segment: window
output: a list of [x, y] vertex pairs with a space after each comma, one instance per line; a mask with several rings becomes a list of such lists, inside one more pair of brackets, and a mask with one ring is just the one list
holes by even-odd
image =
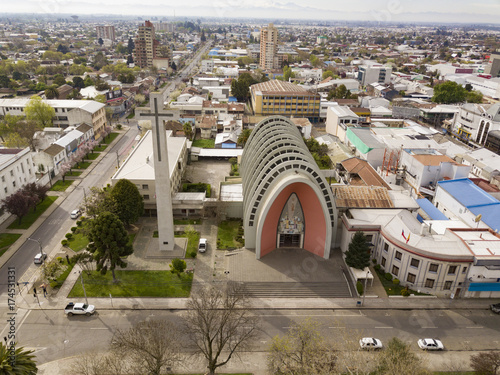
[[445, 281], [443, 288], [443, 290], [451, 290], [452, 282], [453, 281]]
[[385, 267], [386, 262], [386, 258], [384, 257], [382, 257], [381, 264], [382, 267]]
[[410, 266], [416, 268], [420, 267], [419, 266], [420, 261], [417, 259], [412, 258], [411, 261]]
[[373, 239], [373, 235], [366, 235], [366, 242], [371, 244]]
[[149, 200], [150, 199], [149, 195], [143, 195], [143, 199], [145, 200]]
[[427, 288], [433, 288], [434, 286], [434, 284], [435, 280], [433, 279], [426, 279], [424, 287], [425, 286]]
[[10, 170], [10, 175], [13, 176], [14, 176], [13, 170]]
[[16, 187], [16, 183], [17, 182], [13, 181], [13, 187]]
[[402, 257], [402, 253], [398, 251], [396, 251], [395, 258], [396, 259], [400, 261], [401, 261]]
[[464, 275], [467, 271], [467, 267], [463, 267], [462, 272]]
[[449, 266], [448, 271], [448, 275], [452, 275], [456, 274], [457, 268], [457, 266]]
[[2, 182], [5, 182], [5, 176], [2, 176], [1, 179]]
[[149, 186], [147, 184], [143, 184], [142, 187], [142, 189], [149, 189]]
[[389, 248], [389, 244], [387, 243], [385, 243], [384, 246], [384, 251], [387, 252]]
[[5, 187], [4, 190], [5, 193], [9, 192], [8, 191], [7, 187]]
[[438, 264], [430, 264], [429, 268], [429, 272], [431, 272], [436, 273], [438, 270], [438, 266], [439, 268]]
[[398, 276], [399, 268], [400, 267], [394, 266], [392, 268], [392, 274], [396, 276]]
[[407, 278], [407, 282], [411, 283], [415, 283], [416, 277], [416, 275], [411, 273], [408, 273]]

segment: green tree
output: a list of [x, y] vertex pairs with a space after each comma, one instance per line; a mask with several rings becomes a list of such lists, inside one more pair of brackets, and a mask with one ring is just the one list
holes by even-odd
[[[0, 374], [5, 375], [35, 375], [38, 371], [32, 350], [26, 350], [22, 347], [18, 347], [14, 342], [9, 341], [8, 344], [0, 343]], [[12, 356], [11, 347], [14, 349], [14, 359]]]
[[119, 218], [124, 224], [129, 225], [137, 221], [144, 211], [144, 207], [143, 198], [135, 184], [126, 179], [121, 179], [116, 183], [111, 191], [111, 197], [116, 201], [116, 213]]
[[104, 43], [104, 42], [102, 38], [100, 38], [98, 39], [98, 43], [101, 47]]
[[87, 249], [93, 255], [96, 262], [96, 270], [104, 275], [109, 268], [112, 273], [113, 281], [117, 282], [115, 271], [115, 267], [125, 268], [128, 264], [121, 258], [133, 254], [133, 249], [129, 242], [129, 237], [121, 221], [115, 214], [108, 212], [104, 212], [96, 218], [91, 220], [88, 225], [89, 227], [87, 235], [89, 242]]
[[320, 332], [320, 323], [307, 318], [304, 322], [294, 323], [285, 336], [281, 337], [275, 336], [272, 340], [268, 356], [268, 369], [271, 374], [290, 375], [318, 375], [339, 373], [336, 368], [337, 362], [337, 353], [332, 349], [332, 345], [326, 343]]
[[351, 241], [345, 254], [346, 258], [345, 259], [347, 266], [363, 270], [364, 268], [369, 266], [370, 262], [370, 251], [369, 247], [367, 243], [366, 237], [362, 231], [357, 231], [354, 235]]
[[435, 85], [434, 90], [434, 94], [432, 98], [433, 102], [446, 104], [463, 102], [466, 98], [466, 92], [465, 88], [455, 82], [451, 81], [447, 81], [440, 84]]
[[25, 108], [26, 118], [35, 122], [42, 128], [48, 127], [52, 126], [54, 115], [55, 117], [55, 110], [49, 105], [43, 101], [40, 97], [35, 95], [29, 101]]
[[85, 86], [84, 80], [81, 77], [77, 76], [76, 76], [72, 78], [73, 83], [73, 87], [78, 88], [84, 88]]
[[399, 339], [394, 337], [388, 343], [383, 351], [379, 355], [376, 374], [379, 375], [392, 375], [396, 374], [401, 375], [418, 375], [431, 374], [423, 366], [422, 362], [418, 356], [411, 350], [410, 345], [406, 344]]
[[45, 95], [47, 99], [57, 99], [59, 96], [59, 92], [55, 86], [49, 86], [45, 91]]
[[283, 77], [284, 81], [289, 81], [290, 78], [295, 78], [295, 74], [289, 66], [284, 66], [283, 69]]
[[475, 90], [466, 93], [466, 101], [470, 103], [482, 103], [483, 99], [483, 94], [479, 91]]
[[248, 140], [253, 129], [251, 129], [247, 128], [242, 131], [238, 137], [237, 142], [237, 144], [241, 146], [241, 147], [245, 147], [246, 143]]
[[88, 217], [93, 218], [97, 218], [101, 214], [105, 212], [109, 212], [116, 213], [116, 206], [115, 199], [111, 196], [109, 188], [90, 187], [90, 194], [86, 195], [83, 202], [82, 207], [82, 211], [84, 211]]
[[53, 83], [55, 85], [58, 87], [63, 85], [66, 84], [66, 80], [65, 79], [61, 74], [57, 74], [54, 78]]
[[184, 133], [188, 140], [191, 140], [193, 136], [193, 132], [191, 123], [189, 122], [185, 122], [183, 125], [183, 129]]
[[169, 265], [171, 273], [173, 273], [180, 277], [180, 274], [184, 272], [187, 267], [187, 265], [185, 261], [181, 259], [176, 259], [173, 259], [170, 265]]

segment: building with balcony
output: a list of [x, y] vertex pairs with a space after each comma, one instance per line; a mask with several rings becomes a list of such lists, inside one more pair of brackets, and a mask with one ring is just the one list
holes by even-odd
[[159, 41], [155, 39], [155, 29], [154, 24], [146, 20], [144, 24], [139, 26], [138, 32], [137, 36], [135, 40], [135, 64], [142, 68], [149, 68], [153, 66], [153, 60], [157, 54], [157, 48], [159, 44]]

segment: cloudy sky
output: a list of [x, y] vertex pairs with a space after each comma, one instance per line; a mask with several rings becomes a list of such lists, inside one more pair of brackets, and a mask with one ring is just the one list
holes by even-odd
[[500, 23], [500, 0], [343, 0], [192, 0], [184, 2], [168, 0], [19, 0], [0, 0], [1, 13], [35, 13], [56, 14], [60, 13], [71, 14], [112, 14], [150, 16], [173, 16], [210, 17], [246, 17], [269, 18], [291, 18], [333, 20], [351, 20], [407, 22], [453, 22], [476, 23]]

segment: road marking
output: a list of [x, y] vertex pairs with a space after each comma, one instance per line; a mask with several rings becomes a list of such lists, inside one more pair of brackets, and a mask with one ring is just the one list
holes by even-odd
[[89, 328], [92, 330], [107, 330], [110, 328]]
[[425, 329], [435, 329], [439, 327], [434, 326], [423, 326], [420, 328]]
[[393, 329], [393, 327], [391, 326], [380, 326], [376, 327], [373, 328], [377, 329]]
[[473, 326], [471, 327], [465, 327], [468, 329], [481, 329], [485, 327], [480, 326]]

